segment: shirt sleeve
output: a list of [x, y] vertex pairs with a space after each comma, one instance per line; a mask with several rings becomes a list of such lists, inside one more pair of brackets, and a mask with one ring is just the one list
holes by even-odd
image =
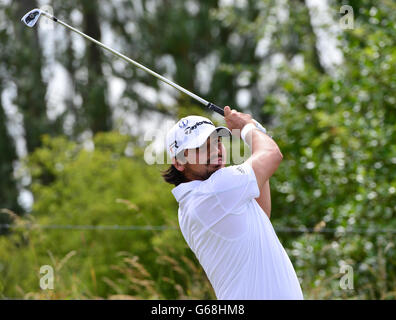
[[194, 209], [195, 215], [203, 226], [205, 230], [210, 229], [217, 234], [227, 239], [232, 239], [237, 237], [246, 232], [246, 219], [245, 210], [241, 210], [246, 203], [251, 200], [258, 197], [260, 193], [254, 171], [250, 164], [244, 163], [245, 164], [223, 168], [217, 171], [208, 179], [201, 186], [199, 194], [196, 199]]
[[216, 195], [216, 196], [226, 212], [232, 211], [249, 201], [260, 196], [260, 192], [254, 171], [250, 164], [245, 162], [244, 164], [227, 167], [219, 170], [209, 178], [209, 188], [211, 193]]

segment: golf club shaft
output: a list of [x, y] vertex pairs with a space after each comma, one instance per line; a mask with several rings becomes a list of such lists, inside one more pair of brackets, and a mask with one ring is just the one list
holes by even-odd
[[201, 103], [207, 107], [211, 110], [216, 112], [224, 116], [224, 110], [221, 108], [209, 102], [168, 79], [137, 62], [109, 47], [69, 25], [46, 12], [43, 10], [42, 14], [53, 21], [58, 23], [91, 41], [122, 59], [147, 72], [158, 79], [164, 82], [178, 90], [184, 93]]

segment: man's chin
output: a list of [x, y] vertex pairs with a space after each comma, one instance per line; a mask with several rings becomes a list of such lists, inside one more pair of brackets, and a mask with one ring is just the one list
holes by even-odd
[[209, 164], [208, 167], [208, 172], [209, 170], [212, 174], [213, 173], [218, 170], [225, 167], [225, 164], [223, 163], [219, 163], [217, 164]]
[[225, 163], [225, 161], [221, 158], [216, 158], [218, 159], [214, 159], [209, 162], [208, 163], [209, 166], [216, 167], [220, 167], [218, 166], [224, 167]]

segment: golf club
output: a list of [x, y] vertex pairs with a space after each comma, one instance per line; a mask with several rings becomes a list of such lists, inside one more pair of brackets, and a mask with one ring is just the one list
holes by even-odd
[[29, 27], [34, 27], [39, 19], [41, 15], [42, 15], [53, 21], [58, 23], [91, 41], [124, 60], [145, 71], [149, 73], [158, 79], [164, 82], [178, 90], [186, 94], [204, 105], [211, 110], [216, 112], [223, 116], [224, 116], [224, 111], [223, 109], [191, 92], [150, 69], [105, 45], [102, 43], [78, 30], [58, 19], [47, 12], [37, 8], [32, 10], [25, 14], [21, 20], [23, 22]]

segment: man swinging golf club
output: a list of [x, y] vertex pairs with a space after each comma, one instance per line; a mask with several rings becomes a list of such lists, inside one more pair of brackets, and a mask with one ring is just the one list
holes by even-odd
[[[231, 110], [227, 105], [224, 110], [227, 127], [215, 127], [211, 121], [203, 117], [189, 116], [178, 121], [167, 134], [167, 148], [173, 164], [162, 174], [166, 181], [177, 186], [171, 191], [179, 204], [178, 216], [181, 231], [187, 243], [195, 254], [205, 271], [213, 287], [218, 299], [304, 299], [295, 271], [288, 256], [278, 239], [269, 219], [271, 207], [269, 179], [277, 169], [283, 157], [277, 145], [253, 119], [250, 115]], [[225, 149], [220, 138], [229, 134], [238, 133], [251, 149], [251, 155], [243, 164], [225, 167]]]
[[[293, 267], [284, 249], [280, 243], [269, 220], [271, 207], [269, 181], [282, 159], [282, 154], [274, 141], [264, 133], [265, 129], [246, 114], [240, 113], [227, 107], [223, 109], [195, 94], [62, 21], [42, 9], [33, 9], [24, 15], [21, 20], [29, 27], [34, 27], [41, 16], [45, 17], [74, 32], [127, 62], [157, 78], [194, 99], [209, 109], [225, 116], [228, 129], [223, 127], [216, 128], [210, 120], [202, 117], [192, 116], [181, 119], [170, 131], [167, 136], [167, 145], [173, 164], [164, 174], [165, 181], [176, 185], [172, 192], [179, 203], [179, 219], [181, 230], [186, 241], [198, 258], [214, 288], [218, 299], [303, 299], [302, 293]], [[241, 137], [251, 147], [252, 156], [242, 165], [225, 167], [225, 150], [220, 137], [230, 134], [230, 130], [239, 130]]]

